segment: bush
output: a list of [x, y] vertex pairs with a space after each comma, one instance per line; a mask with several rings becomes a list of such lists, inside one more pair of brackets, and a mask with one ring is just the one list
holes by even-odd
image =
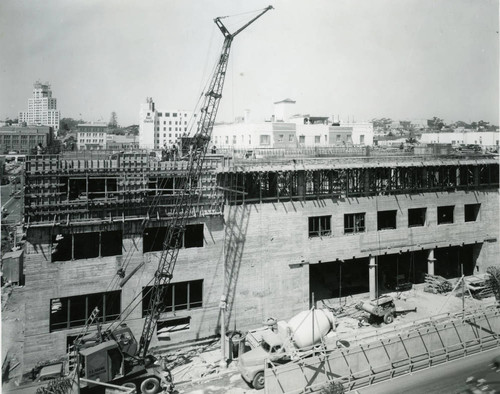
[[343, 386], [340, 382], [328, 382], [326, 385], [321, 388], [320, 393], [321, 394], [341, 394], [345, 393], [345, 390]]

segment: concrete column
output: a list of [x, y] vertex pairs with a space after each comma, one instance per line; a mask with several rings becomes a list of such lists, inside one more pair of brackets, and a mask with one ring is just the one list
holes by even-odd
[[377, 279], [376, 281], [377, 266], [376, 261], [374, 256], [370, 256], [369, 267], [369, 287], [370, 299], [372, 300], [376, 298], [377, 298]]
[[434, 249], [432, 249], [429, 251], [428, 260], [428, 274], [430, 275], [434, 275], [434, 264], [436, 260], [434, 257]]

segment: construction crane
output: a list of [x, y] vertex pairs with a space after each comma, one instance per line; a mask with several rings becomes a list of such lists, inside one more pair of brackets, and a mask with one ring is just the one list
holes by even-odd
[[176, 200], [172, 220], [168, 227], [163, 245], [163, 249], [156, 272], [149, 305], [149, 311], [144, 324], [140, 344], [139, 353], [141, 357], [145, 358], [155, 329], [156, 323], [163, 308], [163, 298], [164, 292], [172, 278], [183, 234], [196, 194], [196, 184], [200, 177], [204, 161], [222, 94], [232, 41], [240, 33], [273, 7], [269, 6], [235, 32], [231, 34], [222, 22], [220, 17], [213, 20], [224, 36], [224, 44], [217, 65], [204, 99], [197, 131], [192, 138], [183, 138], [181, 152], [189, 161], [186, 177], [182, 181]]
[[[198, 185], [222, 94], [232, 41], [240, 33], [273, 7], [269, 6], [252, 19], [233, 33], [230, 33], [219, 17], [213, 20], [224, 36], [224, 43], [213, 75], [204, 96], [201, 108], [201, 114], [196, 131], [192, 137], [183, 137], [181, 141], [181, 160], [187, 161], [186, 173], [176, 191], [174, 208], [167, 229], [150, 293], [149, 305], [139, 343], [135, 339], [130, 329], [124, 323], [118, 328], [101, 332], [98, 338], [84, 338], [80, 343], [78, 361], [83, 367], [85, 377], [81, 379], [95, 388], [95, 381], [117, 384], [133, 384], [146, 394], [154, 394], [160, 390], [160, 385], [167, 386], [163, 376], [152, 366], [152, 358], [148, 353], [149, 348], [157, 323], [165, 309], [163, 299], [172, 278], [183, 236], [188, 219], [192, 214], [193, 203], [197, 200]], [[106, 359], [111, 360], [110, 364], [97, 364]]]

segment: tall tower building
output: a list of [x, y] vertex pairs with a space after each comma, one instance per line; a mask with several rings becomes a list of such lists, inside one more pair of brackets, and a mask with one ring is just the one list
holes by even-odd
[[140, 108], [139, 129], [139, 145], [141, 149], [161, 149], [176, 143], [183, 134], [187, 133], [195, 121], [196, 115], [190, 111], [178, 110], [161, 110], [157, 109], [152, 98], [148, 96], [145, 103], [142, 103]]
[[151, 149], [155, 148], [155, 134], [155, 104], [151, 97], [147, 97], [146, 102], [141, 104], [140, 111], [139, 134], [139, 144], [140, 148], [147, 148]]
[[38, 81], [33, 84], [33, 96], [28, 101], [28, 111], [23, 111], [19, 112], [19, 122], [24, 122], [28, 125], [41, 125], [53, 127], [56, 132], [59, 129], [60, 113], [57, 109], [57, 99], [52, 97], [51, 85], [47, 83], [43, 84]]

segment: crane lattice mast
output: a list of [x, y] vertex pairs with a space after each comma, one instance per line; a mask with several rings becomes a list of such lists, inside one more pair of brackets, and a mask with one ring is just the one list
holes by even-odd
[[176, 198], [171, 220], [168, 226], [163, 244], [163, 248], [155, 275], [148, 310], [140, 339], [138, 355], [145, 360], [160, 313], [164, 310], [163, 299], [172, 278], [183, 235], [188, 218], [193, 215], [191, 211], [196, 197], [198, 184], [222, 94], [231, 45], [234, 37], [245, 29], [273, 7], [270, 5], [234, 33], [230, 33], [221, 21], [220, 17], [213, 20], [224, 36], [224, 44], [208, 89], [205, 94], [197, 129], [196, 133], [189, 141], [188, 149], [181, 148], [188, 162], [186, 176], [182, 178]]

